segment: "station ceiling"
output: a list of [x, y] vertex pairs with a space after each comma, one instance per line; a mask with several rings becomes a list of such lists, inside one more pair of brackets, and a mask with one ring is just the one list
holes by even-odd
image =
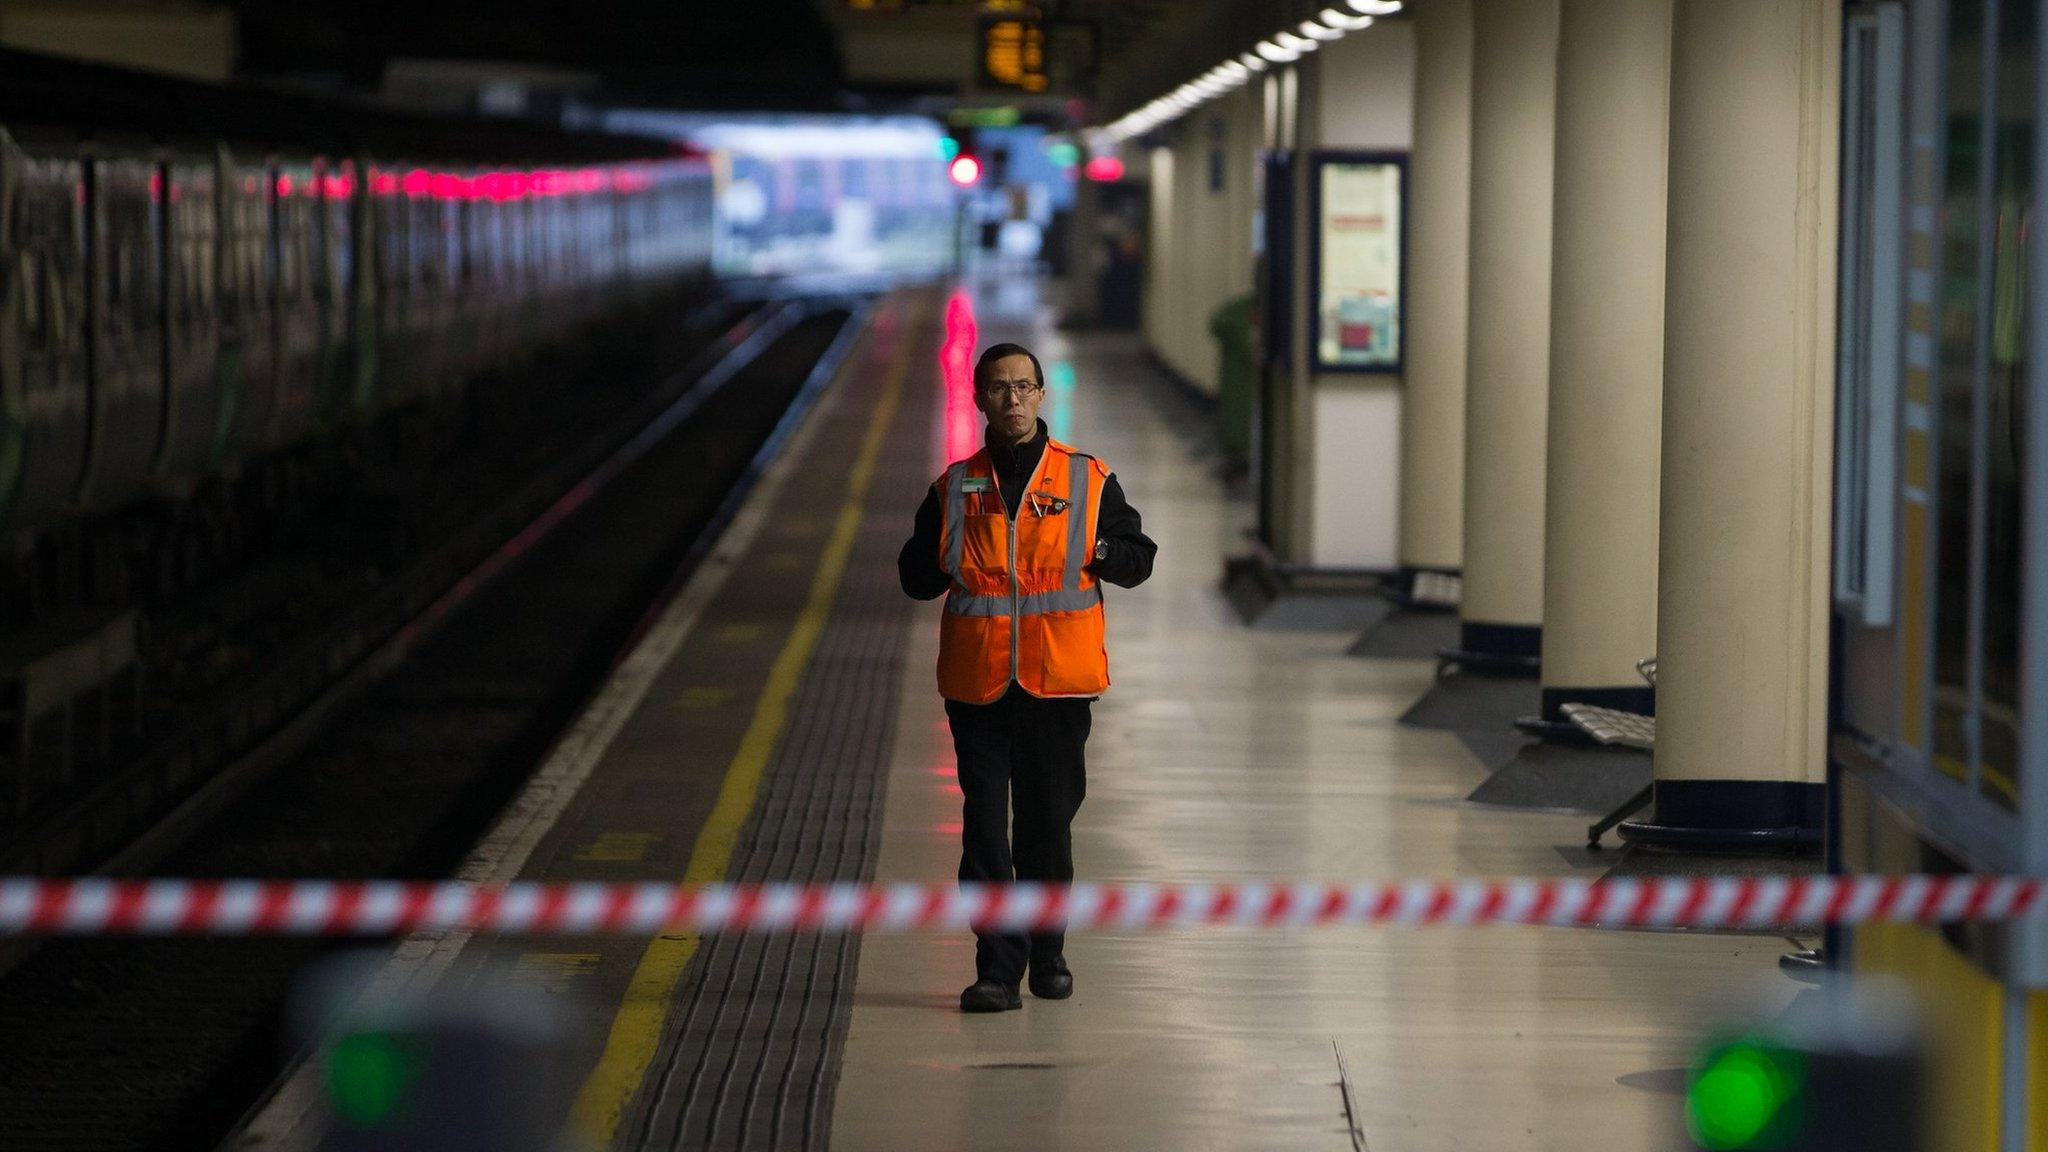
[[1219, 10], [1246, 6], [1244, 0], [1040, 0], [1032, 6], [1054, 46], [1054, 89], [1038, 95], [990, 90], [977, 76], [981, 20], [1002, 14], [997, 5], [930, 0], [683, 0], [661, 5], [605, 0], [229, 0], [240, 17], [240, 69], [247, 77], [288, 80], [302, 87], [364, 91], [378, 88], [395, 64], [409, 61], [484, 62], [575, 77], [581, 93], [603, 102], [686, 108], [932, 110], [952, 104], [1021, 99], [1029, 111], [1068, 111], [1103, 98], [1127, 63], [1161, 55], [1161, 43]]

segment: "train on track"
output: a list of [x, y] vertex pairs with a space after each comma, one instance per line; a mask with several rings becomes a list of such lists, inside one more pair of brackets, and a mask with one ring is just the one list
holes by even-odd
[[[368, 426], [384, 414], [426, 402], [487, 370], [506, 368], [661, 287], [708, 276], [712, 243], [712, 178], [707, 160], [666, 140], [563, 132], [505, 123], [432, 119], [275, 93], [217, 88], [9, 52], [0, 54], [0, 544], [18, 571], [52, 532], [94, 543], [78, 526], [122, 509], [187, 501], [209, 481], [238, 476], [254, 462]], [[37, 592], [33, 570], [19, 586]]]

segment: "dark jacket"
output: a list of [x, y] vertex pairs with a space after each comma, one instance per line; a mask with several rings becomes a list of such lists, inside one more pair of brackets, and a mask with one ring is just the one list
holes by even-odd
[[[1098, 539], [1107, 542], [1106, 556], [1100, 560], [1089, 559], [1085, 565], [1098, 579], [1124, 587], [1135, 587], [1150, 576], [1157, 547], [1142, 531], [1140, 514], [1130, 506], [1114, 473], [1103, 486], [1098, 513]], [[939, 554], [942, 513], [937, 484], [932, 485], [916, 514], [913, 535], [903, 546], [898, 559], [900, 583], [905, 593], [919, 600], [932, 600], [944, 594], [951, 585], [951, 577], [941, 568]], [[1032, 440], [1016, 446], [987, 442], [1003, 502], [1013, 520], [1022, 499], [1023, 491], [1044, 450], [1049, 433], [1042, 419]]]

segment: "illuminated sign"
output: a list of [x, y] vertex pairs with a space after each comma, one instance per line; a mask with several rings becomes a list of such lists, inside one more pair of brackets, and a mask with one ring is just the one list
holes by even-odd
[[947, 113], [947, 123], [961, 127], [1011, 127], [1021, 122], [1022, 115], [1018, 108], [1008, 106], [955, 108]]
[[1314, 230], [1311, 283], [1315, 365], [1321, 371], [1399, 372], [1401, 368], [1404, 301], [1403, 234], [1405, 156], [1394, 154], [1324, 152], [1313, 155], [1312, 220]]
[[1048, 86], [1045, 31], [1040, 22], [1033, 19], [998, 17], [983, 20], [980, 27], [979, 79], [983, 86], [1011, 88], [1031, 93], [1044, 92]]

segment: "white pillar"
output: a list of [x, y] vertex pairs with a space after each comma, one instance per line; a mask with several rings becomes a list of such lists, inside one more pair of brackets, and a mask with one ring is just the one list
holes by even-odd
[[1402, 407], [1398, 561], [1407, 575], [1419, 571], [1457, 572], [1462, 566], [1463, 543], [1468, 271], [1470, 216], [1473, 0], [1430, 0], [1414, 10], [1417, 61], [1410, 179], [1407, 343]]
[[1557, 707], [1572, 700], [1645, 712], [1652, 692], [1635, 670], [1635, 661], [1655, 654], [1660, 418], [1663, 349], [1667, 126], [1672, 0], [1562, 0], [1558, 60], [1555, 194], [1543, 597], [1542, 718], [1569, 727]]
[[1541, 647], [1545, 428], [1548, 381], [1551, 251], [1558, 0], [1473, 0], [1473, 43], [1470, 270], [1461, 649], [1471, 665], [1532, 670]]
[[1673, 35], [1658, 622], [1660, 668], [1655, 815], [1622, 828], [1636, 842], [1691, 843], [1711, 837], [1753, 842], [1817, 831], [1824, 768], [1835, 282], [1840, 0], [1677, 0]]

